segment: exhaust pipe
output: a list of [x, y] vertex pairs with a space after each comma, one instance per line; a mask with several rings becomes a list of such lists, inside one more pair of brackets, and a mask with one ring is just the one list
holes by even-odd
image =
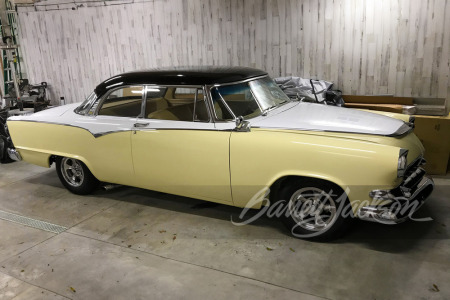
[[107, 191], [115, 189], [120, 187], [123, 185], [113, 184], [105, 184], [107, 185], [103, 185], [102, 188], [103, 190]]

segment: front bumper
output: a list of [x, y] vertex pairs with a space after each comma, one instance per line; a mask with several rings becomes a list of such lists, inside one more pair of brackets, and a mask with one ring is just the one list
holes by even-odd
[[427, 176], [424, 169], [420, 167], [425, 161], [421, 158], [407, 169], [407, 175], [401, 185], [391, 190], [373, 190], [368, 195], [375, 200], [381, 200], [388, 203], [380, 206], [365, 206], [358, 209], [357, 214], [359, 218], [363, 220], [379, 222], [389, 224], [395, 224], [400, 223], [406, 220], [423, 205], [425, 201], [430, 195], [434, 188], [434, 182], [431, 177]]
[[12, 148], [8, 148], [7, 151], [8, 154], [11, 159], [15, 161], [21, 161], [22, 159], [22, 158], [19, 152], [16, 151], [16, 150]]

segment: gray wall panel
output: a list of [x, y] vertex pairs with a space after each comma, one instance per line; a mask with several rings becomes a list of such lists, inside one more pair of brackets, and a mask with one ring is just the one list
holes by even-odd
[[393, 94], [397, 96], [446, 97], [450, 94], [449, 69], [450, 25], [450, 0], [334, 0], [282, 0], [278, 1], [270, 0], [227, 0], [189, 1], [185, 0], [117, 1], [91, 2], [76, 1], [65, 5], [62, 1], [42, 1], [33, 6], [19, 8], [19, 16], [21, 39], [28, 76], [32, 82], [49, 81], [53, 100], [65, 95], [68, 103], [83, 100], [99, 82], [117, 73], [137, 69], [176, 65], [243, 65], [266, 69], [272, 76], [293, 75], [330, 80], [347, 94]]

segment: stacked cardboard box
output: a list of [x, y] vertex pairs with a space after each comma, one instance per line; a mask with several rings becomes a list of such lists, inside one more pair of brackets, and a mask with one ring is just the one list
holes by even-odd
[[[378, 96], [364, 96], [344, 95], [343, 98], [346, 103], [346, 107], [409, 114], [415, 114], [415, 127], [414, 132], [422, 142], [425, 148], [425, 158], [427, 161], [425, 168], [429, 174], [440, 175], [445, 175], [448, 171], [450, 152], [450, 118], [446, 110], [445, 99], [423, 99], [408, 97]], [[423, 114], [431, 114], [429, 115], [421, 115]]]
[[410, 114], [414, 114], [416, 111], [412, 97], [404, 97], [382, 96], [369, 96], [347, 95], [343, 95], [343, 98], [346, 104], [346, 107], [355, 108], [375, 110], [391, 112], [400, 113]]
[[427, 161], [425, 168], [428, 173], [436, 175], [444, 175], [447, 173], [450, 154], [450, 114], [444, 117], [436, 116], [427, 116], [417, 115], [415, 121], [415, 127], [414, 132], [421, 141], [425, 148], [425, 158]]

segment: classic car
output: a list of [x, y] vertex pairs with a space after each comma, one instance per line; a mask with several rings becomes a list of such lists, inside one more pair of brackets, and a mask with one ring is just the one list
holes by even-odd
[[265, 72], [257, 69], [240, 67], [191, 67], [130, 72], [111, 77], [98, 85], [83, 103], [65, 105], [26, 116], [11, 117], [7, 123], [14, 146], [7, 150], [11, 158], [46, 167], [55, 163], [57, 173], [63, 185], [74, 194], [89, 194], [102, 182], [137, 187], [245, 208], [261, 209], [277, 202], [280, 213], [271, 212], [282, 220], [295, 236], [329, 239], [342, 232], [352, 218], [392, 223], [399, 223], [409, 218], [432, 192], [434, 184], [422, 167], [424, 148], [412, 131], [414, 120], [406, 115], [371, 112], [292, 100], [287, 97]]

